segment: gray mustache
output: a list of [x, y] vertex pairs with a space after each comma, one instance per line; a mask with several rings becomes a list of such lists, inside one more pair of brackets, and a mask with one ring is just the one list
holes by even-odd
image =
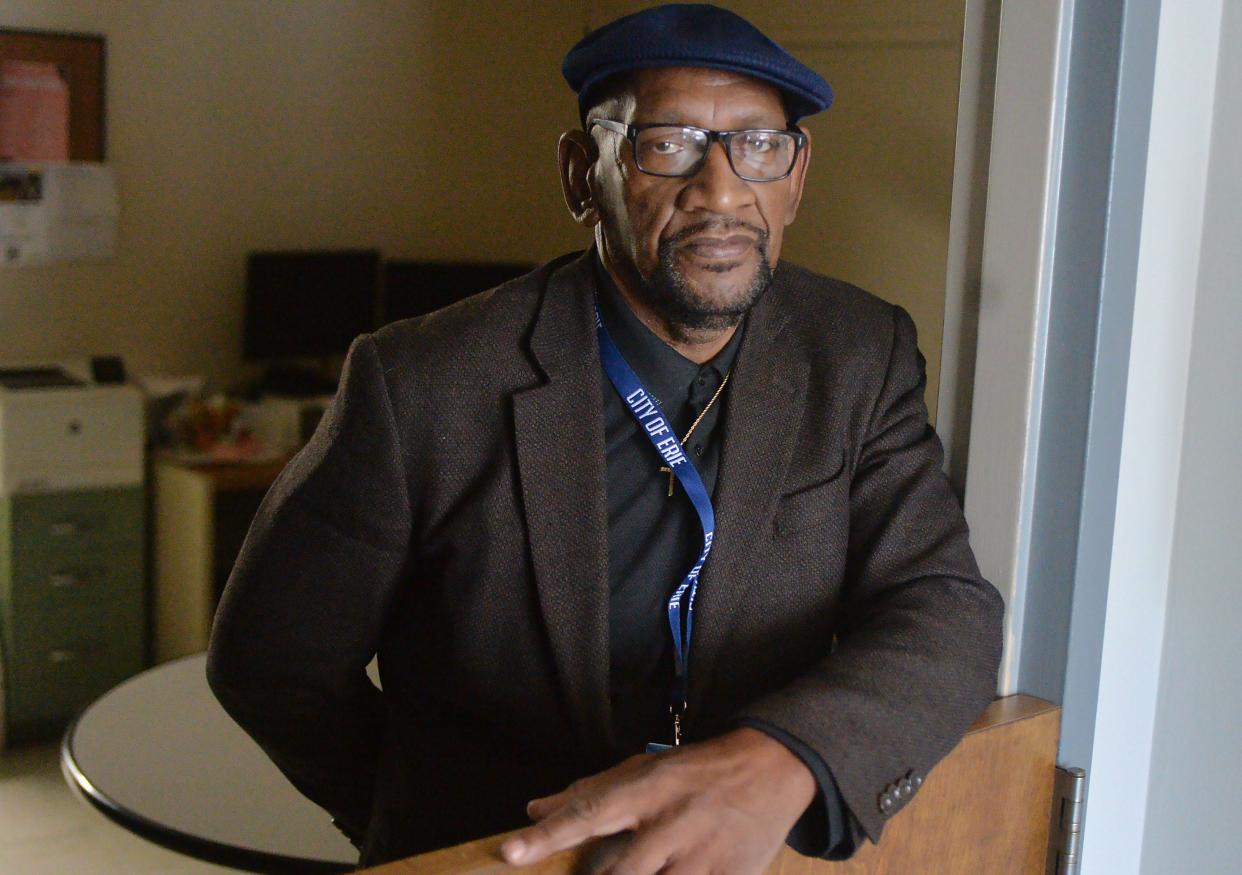
[[764, 246], [769, 238], [766, 230], [752, 224], [736, 219], [714, 219], [700, 222], [686, 227], [674, 233], [663, 242], [661, 246], [673, 246], [701, 233], [708, 232], [721, 232], [743, 230], [747, 231], [755, 235], [760, 246]]

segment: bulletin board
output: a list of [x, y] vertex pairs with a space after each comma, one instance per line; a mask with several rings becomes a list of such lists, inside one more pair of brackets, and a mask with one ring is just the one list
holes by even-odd
[[105, 160], [105, 39], [101, 36], [0, 28], [0, 161], [78, 161], [101, 162]]

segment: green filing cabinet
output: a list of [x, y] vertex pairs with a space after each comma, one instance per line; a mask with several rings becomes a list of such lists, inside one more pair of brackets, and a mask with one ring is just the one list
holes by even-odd
[[145, 494], [142, 479], [142, 398], [132, 387], [83, 385], [50, 389], [5, 389], [0, 368], [0, 692], [3, 702], [0, 741], [7, 744], [54, 737], [81, 709], [105, 691], [143, 669], [145, 646]]

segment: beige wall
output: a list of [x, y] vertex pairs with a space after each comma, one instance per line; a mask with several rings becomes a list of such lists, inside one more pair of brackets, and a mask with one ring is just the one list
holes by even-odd
[[[99, 32], [108, 38], [108, 150], [119, 181], [122, 214], [118, 255], [108, 263], [0, 270], [0, 361], [120, 352], [136, 373], [207, 373], [217, 385], [239, 375], [244, 254], [263, 247], [376, 246], [389, 256], [544, 259], [587, 242], [564, 214], [554, 167], [555, 135], [574, 120], [574, 100], [558, 75], [560, 59], [585, 26], [648, 4], [608, 0], [469, 2], [209, 0], [4, 0], [0, 26]], [[857, 283], [908, 308], [916, 319], [929, 373], [928, 401], [934, 406], [938, 378], [963, 0], [887, 0], [810, 4], [793, 0], [728, 2], [825, 75], [838, 93], [834, 109], [808, 122], [816, 143], [805, 205], [787, 241], [787, 258]], [[446, 135], [456, 138], [440, 158], [436, 147]]]
[[586, 242], [561, 205], [555, 167], [555, 135], [574, 120], [574, 100], [558, 74], [561, 54], [581, 33], [583, 19], [579, 0], [482, 3], [312, 0], [208, 0], [3, 0], [0, 26], [103, 33], [108, 39], [107, 152], [118, 179], [122, 212], [118, 253], [111, 262], [0, 270], [0, 361], [119, 352], [136, 373], [207, 373], [217, 385], [239, 375], [245, 252], [262, 247], [376, 246], [389, 256], [543, 259]]
[[[829, 81], [837, 95], [832, 109], [806, 121], [813, 138], [813, 158], [802, 209], [787, 238], [783, 257], [824, 273], [851, 281], [910, 310], [918, 328], [920, 347], [927, 359], [927, 401], [934, 417], [938, 390], [945, 301], [945, 278], [965, 0], [844, 0], [810, 3], [800, 0], [715, 0], [745, 16]], [[656, 3], [627, 0], [595, 0], [590, 5], [593, 25]]]

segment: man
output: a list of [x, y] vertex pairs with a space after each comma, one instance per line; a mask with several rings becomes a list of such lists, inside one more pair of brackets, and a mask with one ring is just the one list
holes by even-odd
[[[910, 317], [862, 291], [778, 262], [783, 232], [796, 213], [812, 145], [796, 118], [830, 103], [828, 85], [736, 16], [710, 6], [667, 6], [626, 17], [588, 36], [566, 56], [565, 75], [578, 93], [584, 126], [559, 141], [563, 192], [574, 219], [595, 231], [595, 246], [439, 313], [387, 327], [353, 345], [332, 411], [265, 499], [223, 598], [213, 634], [209, 679], [222, 702], [302, 791], [331, 812], [370, 864], [536, 822], [504, 846], [507, 861], [527, 864], [592, 837], [633, 830], [618, 872], [761, 871], [786, 840], [805, 853], [843, 858], [900, 810], [993, 694], [1000, 649], [1001, 599], [977, 571], [922, 400], [924, 380]], [[368, 683], [363, 669], [378, 652], [383, 693]]]

